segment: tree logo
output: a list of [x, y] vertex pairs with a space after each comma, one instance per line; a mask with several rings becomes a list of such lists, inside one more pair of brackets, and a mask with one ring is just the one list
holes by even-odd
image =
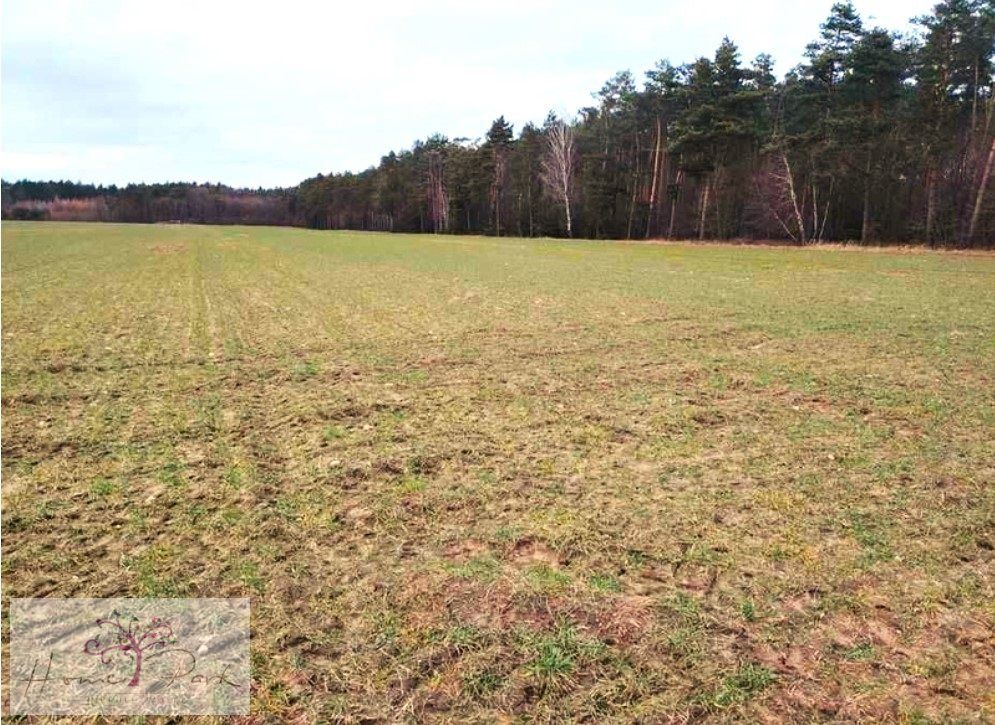
[[133, 664], [133, 674], [127, 686], [134, 687], [139, 685], [144, 653], [149, 652], [161, 651], [168, 645], [176, 643], [171, 622], [157, 616], [152, 617], [143, 625], [137, 616], [125, 615], [114, 609], [110, 618], [98, 618], [95, 625], [102, 630], [97, 636], [85, 642], [83, 652], [88, 655], [99, 656], [103, 665], [111, 665], [115, 657], [118, 653], [131, 659]]

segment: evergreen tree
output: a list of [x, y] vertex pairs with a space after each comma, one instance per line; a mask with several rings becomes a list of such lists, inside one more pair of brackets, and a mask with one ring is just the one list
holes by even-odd
[[508, 153], [514, 138], [513, 126], [505, 121], [503, 114], [493, 122], [486, 136], [485, 148], [489, 153], [489, 164], [491, 175], [491, 181], [489, 197], [491, 218], [494, 231], [497, 235], [501, 236], [501, 211], [504, 204], [504, 194], [506, 183]]

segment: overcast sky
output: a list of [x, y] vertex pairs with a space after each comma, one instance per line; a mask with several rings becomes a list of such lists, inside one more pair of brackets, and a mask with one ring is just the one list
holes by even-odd
[[[50, 178], [112, 183], [173, 180], [221, 182], [237, 186], [290, 186], [318, 172], [360, 170], [376, 164], [382, 154], [439, 131], [451, 137], [480, 137], [500, 113], [519, 127], [528, 120], [541, 121], [549, 110], [572, 116], [616, 70], [630, 69], [638, 78], [661, 57], [679, 63], [712, 53], [725, 34], [739, 45], [745, 62], [764, 51], [774, 55], [779, 75], [795, 64], [827, 14], [832, 0], [672, 0], [624, 1], [540, 0], [475, 3], [465, 0], [390, 3], [373, 0], [342, 2], [146, 2], [6, 0], [2, 7], [2, 177]], [[928, 12], [933, 0], [856, 0], [865, 23], [906, 31], [909, 17]]]

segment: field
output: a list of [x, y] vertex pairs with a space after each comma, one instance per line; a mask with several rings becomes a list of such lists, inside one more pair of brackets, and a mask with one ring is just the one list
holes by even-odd
[[664, 245], [336, 233], [273, 228], [4, 223], [3, 230], [3, 597], [251, 596], [253, 610], [254, 720], [682, 720], [693, 719], [984, 721], [995, 711], [995, 255]]

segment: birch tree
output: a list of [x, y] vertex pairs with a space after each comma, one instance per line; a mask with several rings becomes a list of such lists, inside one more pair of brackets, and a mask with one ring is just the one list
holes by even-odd
[[546, 130], [546, 147], [542, 162], [542, 179], [548, 193], [559, 203], [563, 205], [567, 237], [572, 237], [573, 225], [571, 204], [577, 164], [577, 156], [572, 128], [564, 122], [557, 120], [550, 124]]

